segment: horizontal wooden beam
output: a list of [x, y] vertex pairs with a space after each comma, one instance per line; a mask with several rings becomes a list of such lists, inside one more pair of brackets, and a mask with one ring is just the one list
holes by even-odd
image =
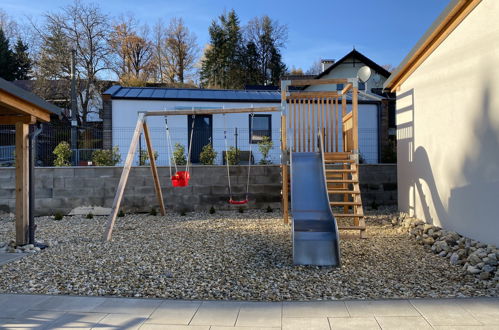
[[342, 120], [343, 122], [344, 123], [352, 118], [352, 114], [353, 116], [352, 112], [349, 112], [348, 114], [344, 116]]
[[144, 116], [159, 116], [182, 115], [205, 115], [216, 114], [239, 113], [245, 113], [268, 112], [280, 112], [282, 108], [278, 107], [258, 107], [254, 108], [234, 108], [222, 109], [224, 108], [216, 109], [210, 109], [176, 110], [149, 111], [143, 111]]
[[314, 85], [335, 84], [344, 84], [348, 83], [348, 79], [307, 79], [305, 80], [291, 80], [291, 81], [290, 85], [295, 86], [306, 86]]
[[326, 91], [315, 91], [313, 92], [294, 92], [290, 93], [288, 99], [294, 99], [313, 98], [337, 98], [341, 96], [341, 95], [336, 92]]
[[46, 122], [50, 121], [50, 112], [43, 110], [36, 106], [26, 101], [8, 93], [0, 89], [0, 108], [3, 107], [24, 115], [29, 115], [34, 116], [40, 121]]
[[29, 124], [35, 124], [37, 120], [36, 121], [36, 117], [32, 116], [13, 116], [15, 115], [9, 116], [11, 115], [5, 116], [1, 116], [0, 114], [0, 125], [14, 125], [18, 123]]

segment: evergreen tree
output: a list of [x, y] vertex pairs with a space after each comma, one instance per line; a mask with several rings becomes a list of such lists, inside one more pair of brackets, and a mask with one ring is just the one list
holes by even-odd
[[21, 39], [18, 39], [14, 49], [13, 56], [15, 68], [15, 79], [20, 80], [26, 80], [30, 79], [30, 74], [32, 66], [32, 62], [30, 58], [28, 52], [28, 46], [23, 43]]
[[205, 50], [204, 59], [202, 63], [201, 76], [203, 84], [209, 87], [230, 88], [242, 88], [244, 84], [244, 77], [243, 73], [244, 69], [243, 61], [244, 55], [243, 39], [238, 17], [233, 9], [228, 14], [224, 14], [219, 17], [219, 22], [213, 20], [209, 29], [210, 39], [210, 46]]
[[6, 80], [11, 81], [15, 79], [15, 73], [14, 56], [11, 50], [9, 45], [9, 41], [6, 37], [2, 29], [0, 29], [0, 77]]
[[258, 54], [256, 45], [252, 42], [248, 42], [245, 48], [245, 54], [243, 58], [244, 71], [245, 75], [245, 79], [244, 81], [245, 85], [254, 85], [259, 84], [263, 81], [263, 77], [260, 71], [260, 59]]

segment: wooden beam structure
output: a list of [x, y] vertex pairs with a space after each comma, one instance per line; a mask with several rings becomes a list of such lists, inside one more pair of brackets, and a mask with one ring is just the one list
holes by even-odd
[[335, 84], [344, 84], [348, 83], [348, 79], [306, 79], [302, 80], [291, 80], [290, 83], [291, 86], [310, 86], [314, 85]]
[[278, 107], [256, 107], [254, 108], [239, 108], [217, 109], [209, 109], [175, 110], [146, 111], [141, 112], [145, 117], [158, 116], [183, 115], [211, 115], [215, 114], [246, 113], [274, 112], [280, 112], [282, 108]]
[[29, 202], [29, 169], [28, 144], [29, 125], [18, 121], [16, 124], [16, 147], [15, 151], [16, 171], [16, 233], [16, 245], [24, 245], [28, 243]]
[[154, 152], [151, 141], [150, 137], [150, 133], [146, 122], [144, 120], [143, 126], [144, 134], [146, 142], [147, 150], [150, 162], [150, 165], [154, 183], [155, 189], [156, 194], [160, 208], [160, 213], [163, 217], [165, 214], [165, 209], [164, 202], [160, 182], [156, 165]]
[[0, 115], [0, 125], [16, 125], [17, 123], [30, 124], [35, 124], [37, 120], [36, 117], [29, 115], [6, 115], [4, 116]]
[[50, 121], [50, 113], [28, 102], [5, 91], [0, 89], [0, 107], [8, 110], [10, 112], [8, 114], [30, 115], [36, 117], [40, 121], [46, 122]]
[[335, 98], [340, 96], [341, 95], [336, 92], [326, 91], [316, 91], [312, 92], [291, 92], [288, 99], [308, 99], [306, 100], [317, 98]]
[[144, 126], [144, 113], [139, 113], [137, 123], [130, 143], [130, 147], [125, 161], [124, 166], [116, 192], [111, 211], [106, 225], [106, 229], [104, 237], [104, 241], [109, 241], [111, 238], [113, 229], [120, 206], [123, 198], [124, 192], [137, 146], [138, 142], [140, 138], [141, 132]]

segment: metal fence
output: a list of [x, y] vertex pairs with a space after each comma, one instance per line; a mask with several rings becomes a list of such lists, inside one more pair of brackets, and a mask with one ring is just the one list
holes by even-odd
[[[66, 140], [71, 146], [71, 127], [43, 124], [43, 129], [38, 139], [37, 152], [37, 166], [53, 166], [55, 157], [53, 151], [58, 144]], [[92, 160], [92, 156], [95, 151], [103, 149], [104, 145], [102, 128], [90, 127], [78, 127], [77, 132], [76, 148], [72, 149], [72, 164], [81, 166], [86, 165]], [[193, 131], [192, 158], [193, 163], [199, 162], [199, 153], [206, 144], [211, 144], [217, 153], [214, 164], [223, 164], [223, 156], [225, 148], [225, 137], [223, 129], [214, 128], [210, 131], [198, 130]], [[359, 141], [361, 157], [366, 163], [377, 163], [379, 154], [378, 141], [378, 134], [376, 129], [361, 129], [359, 131]], [[15, 126], [0, 126], [0, 166], [13, 166], [14, 162], [15, 140]], [[158, 152], [157, 165], [169, 165], [171, 156], [167, 142], [165, 129], [161, 127], [150, 127], [151, 137], [154, 148]], [[250, 137], [248, 128], [231, 128], [226, 131], [227, 145], [234, 147], [242, 151], [250, 151]], [[129, 147], [130, 141], [134, 131], [133, 127], [113, 128], [112, 137], [112, 146], [118, 146], [122, 161], [117, 165], [122, 165]], [[271, 137], [273, 145], [269, 152], [268, 161], [275, 164], [280, 163], [280, 129], [275, 129], [271, 131], [254, 131], [253, 140], [258, 141], [258, 137], [266, 135]], [[189, 147], [189, 135], [186, 128], [178, 128], [172, 127], [170, 130], [172, 149], [177, 142], [185, 148], [186, 155]], [[143, 135], [139, 142], [137, 155], [134, 161], [134, 165], [144, 165], [144, 159], [139, 157], [140, 152], [145, 153], [146, 145]], [[259, 163], [262, 157], [257, 144], [251, 144], [252, 154], [255, 163]]]

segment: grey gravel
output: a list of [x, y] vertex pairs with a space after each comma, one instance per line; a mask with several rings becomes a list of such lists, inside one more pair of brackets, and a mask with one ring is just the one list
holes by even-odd
[[[189, 213], [185, 216], [171, 213], [166, 216], [130, 215], [117, 219], [112, 243], [101, 243], [106, 218], [97, 216], [92, 219], [75, 216], [56, 221], [49, 217], [38, 218], [37, 237], [51, 247], [0, 267], [0, 292], [21, 293], [89, 295], [94, 296], [105, 295], [135, 297], [155, 297], [175, 299], [246, 300], [262, 300], [266, 301], [438, 297], [499, 296], [499, 288], [488, 285], [477, 277], [463, 272], [463, 264], [451, 265], [448, 259], [439, 257], [399, 228], [400, 222], [390, 210], [372, 212], [367, 218], [368, 238], [363, 240], [353, 233], [342, 234], [341, 245], [342, 265], [340, 269], [321, 267], [293, 266], [290, 225], [282, 224], [281, 214], [260, 211], [203, 213]], [[0, 219], [0, 242], [9, 241], [14, 235], [14, 223], [7, 218]], [[449, 246], [439, 242], [439, 248], [453, 252]]]

